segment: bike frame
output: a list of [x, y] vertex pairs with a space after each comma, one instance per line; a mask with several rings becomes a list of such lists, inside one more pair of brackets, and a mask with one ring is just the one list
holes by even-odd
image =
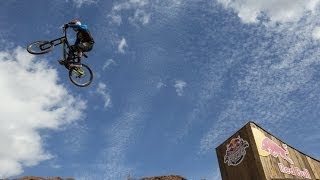
[[[67, 54], [68, 54], [66, 50], [67, 47], [70, 51], [70, 45], [67, 39], [67, 32], [65, 28], [63, 29], [64, 33], [64, 36], [61, 37], [50, 41], [50, 42], [40, 45], [40, 49], [43, 50], [45, 50], [51, 47], [53, 43], [54, 46], [58, 46], [58, 45], [62, 44], [62, 51], [63, 59], [66, 60], [67, 58]], [[74, 59], [78, 59], [78, 62], [80, 62], [80, 57], [79, 59], [76, 55]], [[83, 53], [84, 57], [88, 57], [84, 54]], [[49, 47], [46, 47], [46, 45], [48, 45], [49, 43]]]

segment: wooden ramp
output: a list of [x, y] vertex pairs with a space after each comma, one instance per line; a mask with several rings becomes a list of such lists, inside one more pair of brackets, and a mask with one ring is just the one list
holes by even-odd
[[253, 122], [249, 122], [242, 128], [218, 147], [216, 149], [222, 180], [281, 180], [304, 179], [320, 180], [320, 161], [307, 155], [288, 145], [269, 133]]

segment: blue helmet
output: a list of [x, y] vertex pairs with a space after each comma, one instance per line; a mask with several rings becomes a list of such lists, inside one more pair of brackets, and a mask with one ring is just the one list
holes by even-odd
[[[78, 20], [74, 20], [70, 22], [70, 24], [81, 25], [81, 22]], [[75, 31], [78, 31], [78, 27], [73, 27], [74, 32]]]

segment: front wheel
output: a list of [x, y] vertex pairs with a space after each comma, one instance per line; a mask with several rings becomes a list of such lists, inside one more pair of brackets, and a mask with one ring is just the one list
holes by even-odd
[[81, 67], [71, 67], [69, 71], [69, 77], [72, 83], [76, 85], [77, 86], [81, 87], [85, 87], [89, 85], [92, 81], [93, 77], [93, 74], [91, 70], [87, 65], [83, 64], [82, 65]]
[[54, 46], [53, 42], [47, 41], [36, 41], [27, 46], [27, 50], [29, 53], [38, 55], [39, 54], [44, 54], [50, 52], [54, 47]]

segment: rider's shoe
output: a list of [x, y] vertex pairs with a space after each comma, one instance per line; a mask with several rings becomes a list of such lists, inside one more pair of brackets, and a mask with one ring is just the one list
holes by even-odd
[[84, 71], [80, 68], [77, 67], [73, 69], [73, 73], [74, 72], [80, 77], [84, 75]]

